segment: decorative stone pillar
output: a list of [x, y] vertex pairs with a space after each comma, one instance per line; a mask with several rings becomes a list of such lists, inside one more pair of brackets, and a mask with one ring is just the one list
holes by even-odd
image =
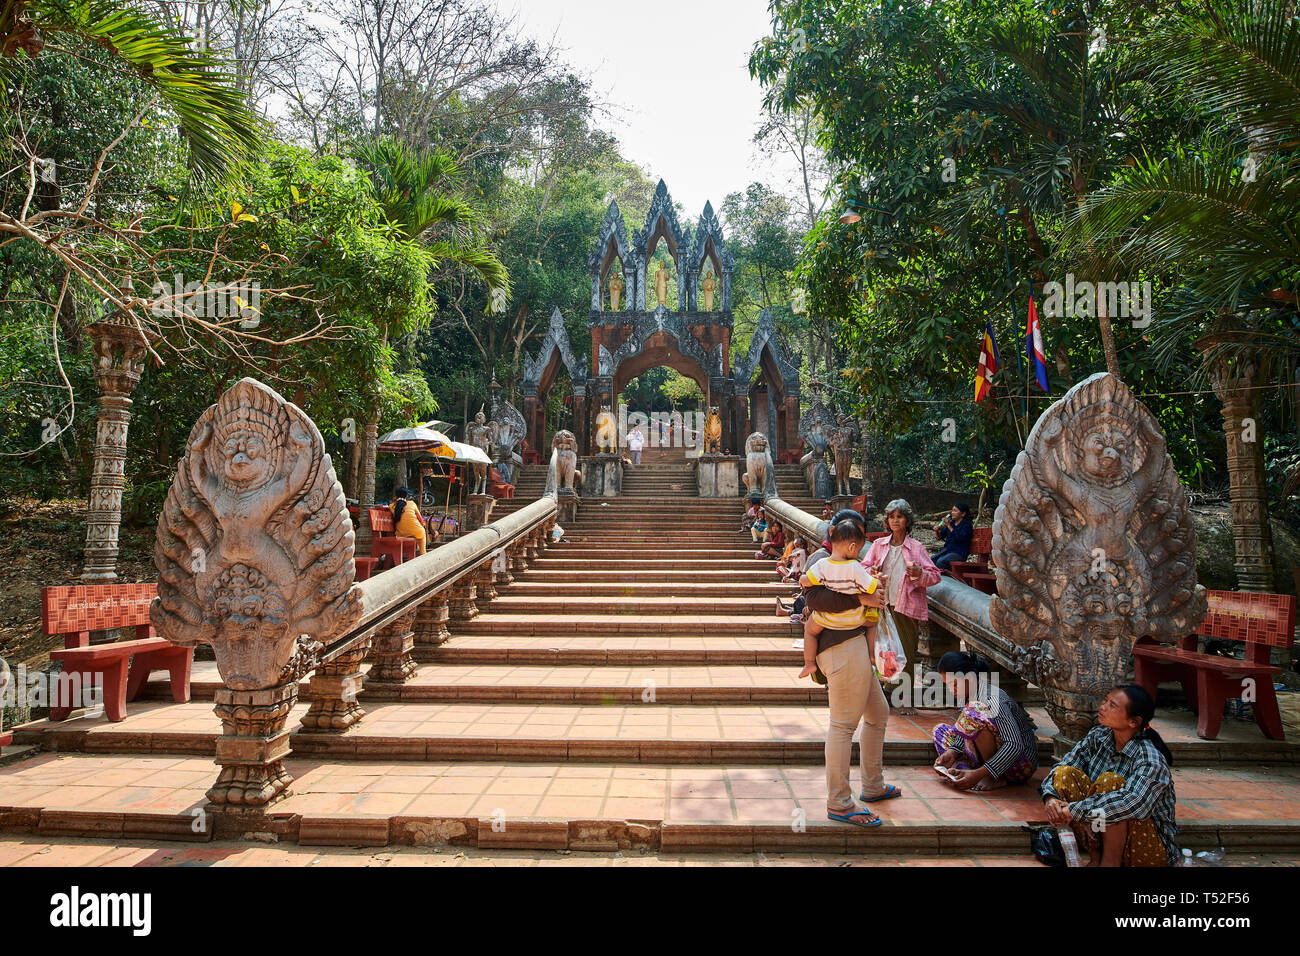
[[322, 732], [336, 732], [345, 730], [362, 719], [366, 713], [356, 701], [366, 679], [360, 667], [370, 652], [373, 641], [372, 637], [362, 641], [331, 659], [316, 666], [303, 697], [311, 702], [309, 709], [302, 719], [304, 730]]
[[475, 603], [477, 595], [475, 577], [473, 571], [462, 576], [452, 585], [449, 595], [449, 615], [451, 620], [460, 621], [469, 621], [478, 616], [479, 610]]
[[297, 698], [299, 678], [316, 668], [324, 648], [356, 626], [362, 615], [362, 591], [355, 583], [354, 536], [343, 493], [314, 422], [268, 386], [245, 377], [198, 418], [158, 522], [155, 555], [159, 585], [149, 616], [159, 635], [183, 647], [205, 642], [212, 646], [223, 685], [215, 694], [215, 709], [224, 727], [215, 749], [221, 770], [209, 797], [214, 804], [261, 808], [285, 795], [290, 780], [281, 763], [289, 748], [285, 722]]
[[445, 643], [451, 636], [445, 625], [449, 618], [449, 592], [440, 590], [428, 600], [421, 604], [417, 610], [413, 627], [415, 644], [423, 646], [437, 646]]
[[[1257, 353], [1241, 350], [1210, 359], [1210, 372], [1215, 393], [1221, 403], [1230, 479], [1230, 503], [1235, 551], [1235, 569], [1239, 588], [1245, 591], [1268, 592], [1274, 590], [1273, 549], [1267, 509], [1267, 490], [1262, 435], [1258, 422], [1256, 386], [1260, 369]], [[1210, 335], [1194, 344], [1204, 355], [1222, 344], [1222, 339]]]
[[518, 541], [511, 546], [508, 552], [510, 563], [511, 571], [517, 573], [521, 573], [529, 569], [527, 547], [526, 541]]
[[514, 578], [511, 572], [511, 563], [509, 549], [504, 549], [494, 556], [494, 584], [498, 592], [514, 583]]
[[215, 711], [222, 723], [222, 734], [217, 738], [215, 760], [221, 767], [217, 780], [207, 795], [212, 804], [248, 807], [261, 807], [287, 794], [292, 779], [283, 767], [283, 760], [290, 752], [287, 719], [297, 699], [297, 678], [290, 682], [265, 689], [239, 690], [223, 687], [214, 691]]
[[493, 562], [489, 559], [480, 566], [475, 574], [476, 603], [480, 610], [486, 609], [489, 603], [498, 597], [494, 582], [495, 575], [492, 566]]
[[158, 337], [151, 332], [142, 333], [128, 314], [116, 312], [101, 321], [88, 325], [87, 330], [92, 339], [95, 358], [94, 377], [100, 392], [93, 469], [89, 495], [82, 581], [108, 583], [117, 580], [116, 566], [125, 474], [126, 449], [132, 402], [130, 396], [140, 381], [148, 345]]
[[412, 627], [417, 611], [412, 610], [384, 627], [375, 635], [368, 659], [373, 665], [365, 678], [370, 682], [388, 684], [404, 684], [416, 673], [417, 666], [411, 655], [414, 643]]
[[491, 509], [496, 500], [490, 495], [467, 495], [466, 500], [466, 524], [465, 531], [470, 532], [477, 530], [489, 523]]

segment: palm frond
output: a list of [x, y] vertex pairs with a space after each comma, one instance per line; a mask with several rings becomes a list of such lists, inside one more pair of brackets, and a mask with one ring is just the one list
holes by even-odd
[[1256, 147], [1264, 151], [1282, 148], [1295, 149], [1300, 143], [1300, 20], [1294, 14], [1292, 0], [1209, 0], [1210, 18], [1184, 18], [1154, 36], [1147, 45], [1147, 54], [1157, 65], [1155, 75], [1186, 92], [1196, 101], [1241, 126]]
[[179, 28], [120, 0], [30, 0], [25, 10], [44, 38], [66, 37], [96, 44], [112, 53], [157, 91], [161, 99], [178, 116], [180, 133], [189, 146], [191, 168], [201, 177], [220, 178], [228, 176], [262, 150], [263, 138], [260, 123], [248, 107], [232, 76], [215, 56], [191, 45], [191, 40]]

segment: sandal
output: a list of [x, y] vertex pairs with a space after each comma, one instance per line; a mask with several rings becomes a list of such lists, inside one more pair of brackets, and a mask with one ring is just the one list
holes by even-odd
[[881, 802], [890, 799], [902, 796], [902, 791], [894, 785], [887, 785], [887, 789], [881, 794], [873, 798], [868, 799], [865, 794], [860, 794], [858, 798], [863, 803]]
[[872, 827], [881, 825], [883, 821], [877, 816], [869, 811], [863, 810], [855, 810], [842, 813], [833, 813], [828, 811], [828, 819], [861, 827]]

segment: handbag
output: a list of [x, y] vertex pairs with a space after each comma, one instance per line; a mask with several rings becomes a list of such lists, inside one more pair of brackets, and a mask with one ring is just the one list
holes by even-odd
[[1052, 867], [1066, 867], [1066, 862], [1064, 852], [1057, 829], [1052, 826], [1042, 826], [1038, 827], [1026, 826], [1022, 828], [1030, 832], [1030, 848], [1036, 858], [1039, 862]]

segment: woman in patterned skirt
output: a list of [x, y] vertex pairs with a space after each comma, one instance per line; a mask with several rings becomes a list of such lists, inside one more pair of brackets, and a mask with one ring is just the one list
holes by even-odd
[[1072, 827], [1082, 847], [1088, 848], [1091, 866], [1174, 866], [1180, 857], [1175, 819], [1176, 798], [1171, 772], [1172, 756], [1158, 733], [1149, 726], [1155, 709], [1151, 695], [1138, 685], [1129, 685], [1112, 690], [1100, 706], [1098, 724], [1066, 754], [1044, 781], [1041, 790], [1051, 824]]
[[991, 672], [989, 664], [977, 656], [961, 652], [949, 652], [940, 659], [938, 666], [946, 690], [966, 706], [953, 724], [940, 724], [935, 729], [933, 737], [939, 756], [934, 766], [947, 768], [953, 775], [949, 778], [958, 790], [989, 790], [1010, 784], [1025, 784], [1038, 768], [1038, 744], [1033, 721], [1019, 704], [985, 676]]

